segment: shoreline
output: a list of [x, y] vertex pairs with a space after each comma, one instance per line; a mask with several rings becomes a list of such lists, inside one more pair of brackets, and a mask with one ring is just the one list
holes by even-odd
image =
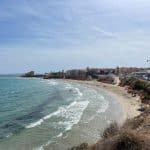
[[[96, 142], [100, 139], [102, 134], [106, 127], [108, 127], [110, 123], [116, 122], [120, 127], [124, 122], [126, 120], [126, 116], [124, 115], [124, 111], [122, 110], [122, 106], [119, 102], [115, 100], [116, 98], [110, 94], [105, 90], [101, 89], [92, 82], [93, 83], [91, 86], [91, 82], [87, 81], [71, 80], [61, 79], [55, 80], [59, 82], [63, 81], [65, 83], [71, 84], [75, 86], [76, 86], [76, 84], [86, 88], [90, 91], [91, 90], [96, 91], [96, 94], [104, 95], [105, 98], [109, 98], [106, 101], [108, 102], [108, 106], [105, 107], [107, 108], [99, 112], [97, 110], [101, 110], [101, 101], [100, 101], [96, 98], [91, 98], [95, 95], [90, 95], [89, 100], [90, 101], [88, 106], [84, 111], [83, 115], [82, 116], [77, 124], [74, 124], [73, 128], [67, 133], [63, 133], [61, 137], [58, 138], [56, 143], [50, 143], [49, 145], [45, 145], [44, 148], [45, 150], [56, 149], [60, 149], [64, 150], [81, 144], [82, 143], [87, 143], [91, 145]], [[114, 112], [111, 111], [114, 110]]]
[[139, 96], [133, 97], [129, 94], [127, 92], [124, 87], [121, 87], [117, 85], [108, 84], [100, 82], [94, 81], [95, 80], [89, 81], [76, 80], [66, 79], [62, 79], [65, 81], [75, 83], [81, 84], [89, 87], [94, 88], [98, 90], [98, 89], [102, 89], [103, 90], [111, 96], [115, 98], [120, 104], [123, 110], [124, 117], [123, 115], [122, 118], [121, 124], [125, 122], [127, 119], [131, 119], [141, 114], [141, 112], [136, 109], [140, 108], [141, 102], [140, 98]]
[[[104, 91], [110, 98], [112, 97], [116, 102], [113, 104], [122, 104], [120, 105], [115, 105], [117, 107], [110, 107], [110, 108], [107, 115], [109, 115], [108, 121], [110, 120], [111, 122], [111, 113], [112, 111], [117, 112], [116, 123], [119, 119], [119, 125], [122, 125], [127, 118], [132, 118], [140, 114], [140, 112], [135, 110], [140, 107], [140, 101], [138, 101], [138, 97], [134, 97], [134, 98], [125, 91], [124, 88], [115, 85], [107, 84], [95, 81], [85, 81], [77, 80], [59, 79], [61, 80], [56, 80], [58, 83], [62, 81], [74, 84], [78, 84], [83, 85], [86, 89], [86, 87], [90, 89], [89, 90], [86, 94], [87, 94], [87, 99], [89, 98], [88, 95], [92, 89], [97, 91]], [[62, 149], [61, 146], [63, 147], [69, 148], [73, 146], [78, 145], [82, 142], [87, 142], [90, 144], [92, 144], [99, 140], [99, 132], [100, 134], [104, 127], [104, 130], [106, 126], [102, 126], [102, 128], [98, 128], [102, 120], [100, 118], [98, 114], [96, 117], [95, 112], [97, 111], [90, 111], [93, 109], [85, 109], [85, 112], [83, 116], [83, 121], [80, 117], [81, 122], [77, 123], [73, 130], [69, 133], [67, 130], [64, 135], [62, 131], [57, 137], [59, 142], [57, 143], [54, 142], [46, 144], [42, 141], [38, 140], [43, 144], [37, 145], [40, 146], [46, 150], [51, 149], [51, 146], [54, 146], [54, 148], [58, 146]], [[13, 139], [12, 137], [12, 140], [17, 139], [22, 139], [27, 136], [29, 132], [33, 133], [33, 137], [36, 130], [41, 132], [38, 128], [34, 128], [33, 130], [31, 129], [27, 130], [18, 136], [17, 136]], [[91, 95], [90, 99], [92, 103], [98, 107], [99, 107], [97, 99], [95, 99], [91, 98], [95, 95]], [[89, 118], [89, 112], [91, 113], [90, 114], [94, 115], [94, 119], [91, 121], [84, 122], [85, 118]], [[45, 138], [46, 136], [46, 142], [48, 141], [47, 134], [43, 134], [46, 132], [42, 132], [42, 133], [42, 137]], [[8, 145], [10, 144], [11, 145], [11, 138], [9, 142], [8, 140]], [[37, 141], [33, 139], [33, 140], [34, 145]], [[118, 115], [120, 118], [117, 120]], [[108, 122], [107, 121], [106, 125], [110, 123]], [[32, 145], [29, 140], [29, 145], [30, 143], [32, 147]], [[86, 133], [86, 136], [84, 136], [84, 133]], [[82, 130], [83, 134], [79, 134], [81, 133]], [[50, 82], [48, 81], [44, 80], [46, 81], [44, 82]], [[88, 108], [92, 108], [94, 107], [90, 107]], [[121, 110], [121, 114], [120, 112], [119, 110]], [[42, 129], [41, 125], [40, 129]], [[43, 126], [45, 128], [47, 126]], [[112, 106], [114, 106], [113, 105], [109, 105]], [[101, 94], [100, 92], [98, 93]], [[121, 109], [116, 109], [119, 108]]]

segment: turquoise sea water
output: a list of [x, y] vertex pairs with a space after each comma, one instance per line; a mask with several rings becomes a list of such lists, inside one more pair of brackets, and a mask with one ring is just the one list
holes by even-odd
[[[72, 145], [88, 141], [88, 137], [94, 136], [93, 140], [99, 139], [99, 132], [103, 130], [105, 126], [109, 124], [113, 120], [117, 120], [122, 113], [119, 104], [103, 91], [98, 91], [82, 85], [68, 82], [61, 80], [47, 80], [30, 78], [30, 79], [16, 77], [6, 76], [0, 76], [0, 150], [15, 150], [58, 149], [65, 149]], [[95, 125], [93, 121], [97, 121]], [[92, 125], [93, 127], [95, 130], [92, 129]], [[112, 109], [114, 110], [112, 114]], [[115, 110], [117, 107], [117, 111]]]

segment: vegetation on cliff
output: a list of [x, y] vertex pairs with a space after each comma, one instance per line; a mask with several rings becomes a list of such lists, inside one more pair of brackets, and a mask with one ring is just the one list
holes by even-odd
[[34, 71], [29, 71], [31, 72], [28, 72], [21, 76], [24, 77], [33, 77], [35, 75]]
[[140, 95], [142, 103], [144, 103], [149, 104], [150, 102], [150, 82], [148, 81], [143, 80], [132, 77], [128, 77], [130, 78], [125, 78], [121, 79], [120, 86], [129, 86], [130, 89], [134, 91], [136, 91], [137, 94]]
[[35, 72], [33, 71], [29, 71], [31, 72], [28, 72], [23, 75], [21, 75], [21, 77], [32, 78], [32, 77], [41, 78], [45, 75], [41, 74], [35, 74]]

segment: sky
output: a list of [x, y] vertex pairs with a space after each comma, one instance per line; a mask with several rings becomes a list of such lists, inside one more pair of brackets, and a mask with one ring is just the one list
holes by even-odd
[[150, 0], [71, 0], [0, 0], [0, 73], [22, 73], [27, 71], [34, 70], [41, 73], [66, 69], [93, 67], [108, 67], [125, 66], [150, 67], [150, 62], [149, 64], [145, 61], [150, 58]]

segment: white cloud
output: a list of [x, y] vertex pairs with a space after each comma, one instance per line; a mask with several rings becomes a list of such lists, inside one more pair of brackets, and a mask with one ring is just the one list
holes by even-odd
[[[117, 62], [124, 65], [129, 57], [128, 65], [136, 64], [140, 65], [140, 61], [150, 55], [150, 21], [149, 17], [150, 11], [150, 2], [147, 0], [135, 0], [131, 1], [127, 0], [78, 0], [42, 0], [18, 0], [5, 0], [0, 6], [0, 60], [4, 54], [4, 50], [6, 50], [8, 58], [12, 59], [11, 57], [15, 54], [19, 62], [22, 57], [21, 53], [26, 50], [26, 55], [32, 51], [33, 56], [30, 56], [30, 61], [40, 59], [40, 52], [45, 60], [42, 59], [43, 66], [49, 60], [51, 60], [51, 64], [59, 64], [53, 59], [56, 57], [69, 67], [71, 65], [75, 67], [80, 66], [80, 64], [87, 65], [107, 65], [112, 64], [117, 65]], [[105, 57], [109, 57], [109, 61], [105, 63]], [[76, 66], [77, 59], [79, 61]]]

